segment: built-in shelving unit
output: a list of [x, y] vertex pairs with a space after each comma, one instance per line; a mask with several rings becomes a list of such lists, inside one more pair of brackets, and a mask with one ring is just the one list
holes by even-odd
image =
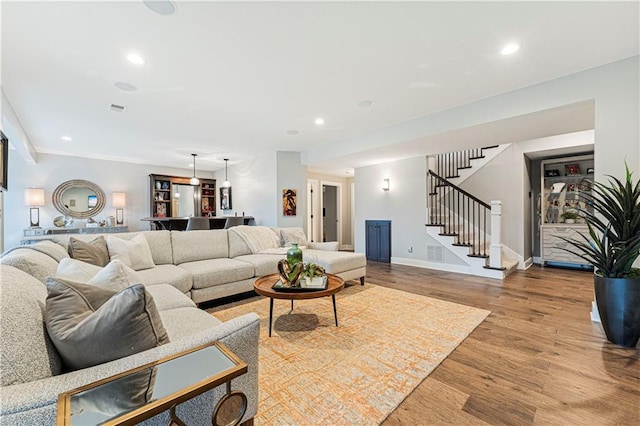
[[[580, 238], [580, 234], [584, 234], [589, 231], [583, 218], [584, 211], [593, 211], [593, 207], [589, 199], [594, 175], [594, 155], [585, 155], [559, 158], [541, 161], [541, 260], [543, 265], [547, 264], [564, 265], [589, 266], [583, 259], [562, 249], [570, 246], [560, 237], [571, 238]], [[576, 214], [578, 218], [571, 218]]]
[[[184, 177], [164, 175], [150, 174], [150, 216], [159, 218], [170, 217], [178, 217], [194, 215], [205, 216], [216, 216], [216, 179], [200, 179], [200, 184], [195, 186], [190, 185], [190, 177]], [[193, 209], [190, 204], [193, 199]]]

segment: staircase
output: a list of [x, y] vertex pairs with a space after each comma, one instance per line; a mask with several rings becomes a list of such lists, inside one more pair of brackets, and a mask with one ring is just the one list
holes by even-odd
[[506, 148], [506, 146], [495, 146], [438, 155], [430, 159], [431, 169], [428, 173], [428, 199], [427, 228], [428, 234], [460, 259], [466, 266], [463, 271], [473, 275], [502, 279], [514, 270], [518, 264], [518, 260], [513, 260], [516, 254], [501, 244], [500, 237], [501, 202], [495, 200], [490, 204], [479, 199], [461, 188], [451, 181], [456, 180], [460, 181], [469, 177], [481, 167], [475, 160], [481, 160], [483, 164]]

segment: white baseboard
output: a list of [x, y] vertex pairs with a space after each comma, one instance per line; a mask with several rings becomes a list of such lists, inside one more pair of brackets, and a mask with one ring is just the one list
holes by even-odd
[[533, 264], [533, 259], [530, 257], [524, 261], [524, 268], [521, 268], [525, 270], [530, 268]]
[[407, 258], [391, 257], [391, 263], [401, 265], [418, 267], [458, 273], [465, 274], [469, 275], [471, 273], [469, 265], [457, 265], [444, 263], [430, 262], [422, 260]]
[[591, 320], [594, 322], [601, 322], [601, 320], [597, 306], [596, 302], [594, 301], [592, 301]]
[[345, 245], [340, 245], [340, 250], [349, 251], [354, 251], [354, 246], [349, 244], [343, 244]]

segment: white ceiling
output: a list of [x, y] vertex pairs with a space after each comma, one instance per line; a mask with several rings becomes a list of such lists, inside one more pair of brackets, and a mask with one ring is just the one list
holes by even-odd
[[[198, 169], [217, 170], [224, 167], [223, 158], [231, 158], [230, 164], [273, 150], [305, 150], [338, 143], [348, 144], [356, 136], [438, 111], [639, 54], [638, 25], [638, 2], [498, 2], [494, 3], [424, 2], [313, 2], [177, 2], [177, 13], [169, 16], [156, 15], [140, 1], [118, 2], [50, 2], [2, 2], [2, 86], [36, 151], [186, 168], [191, 164], [190, 152], [199, 153]], [[418, 146], [406, 144], [361, 154], [373, 159], [415, 152]], [[333, 165], [338, 173], [363, 161], [336, 151]], [[515, 55], [503, 56], [498, 51], [509, 41], [518, 41], [523, 47]], [[127, 62], [126, 55], [135, 50], [148, 61], [140, 66]], [[134, 84], [139, 90], [127, 93], [113, 86], [118, 81]], [[121, 114], [108, 109], [111, 102], [127, 107]], [[356, 105], [363, 100], [374, 100], [375, 106], [365, 109]], [[326, 119], [323, 128], [313, 124], [318, 115]], [[60, 140], [63, 135], [74, 137], [70, 143]], [[300, 132], [293, 136], [286, 133], [292, 128]]]

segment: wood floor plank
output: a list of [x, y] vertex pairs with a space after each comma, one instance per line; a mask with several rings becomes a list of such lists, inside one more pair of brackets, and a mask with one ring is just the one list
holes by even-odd
[[366, 280], [370, 283], [489, 310], [492, 314], [422, 383], [403, 402], [385, 421], [384, 425], [482, 424], [529, 425], [640, 425], [640, 347], [633, 349], [620, 348], [607, 342], [600, 324], [591, 322], [590, 313], [593, 296], [592, 272], [534, 267], [516, 272], [503, 281], [405, 266], [369, 262]]
[[[469, 396], [435, 379], [428, 378], [421, 384], [421, 391], [413, 397], [406, 400], [398, 409], [401, 413], [388, 419], [385, 423], [388, 426], [405, 426], [404, 418], [420, 419], [421, 424], [456, 425], [488, 425], [484, 421], [462, 410]], [[425, 410], [425, 407], [433, 407], [438, 406], [438, 410]]]

